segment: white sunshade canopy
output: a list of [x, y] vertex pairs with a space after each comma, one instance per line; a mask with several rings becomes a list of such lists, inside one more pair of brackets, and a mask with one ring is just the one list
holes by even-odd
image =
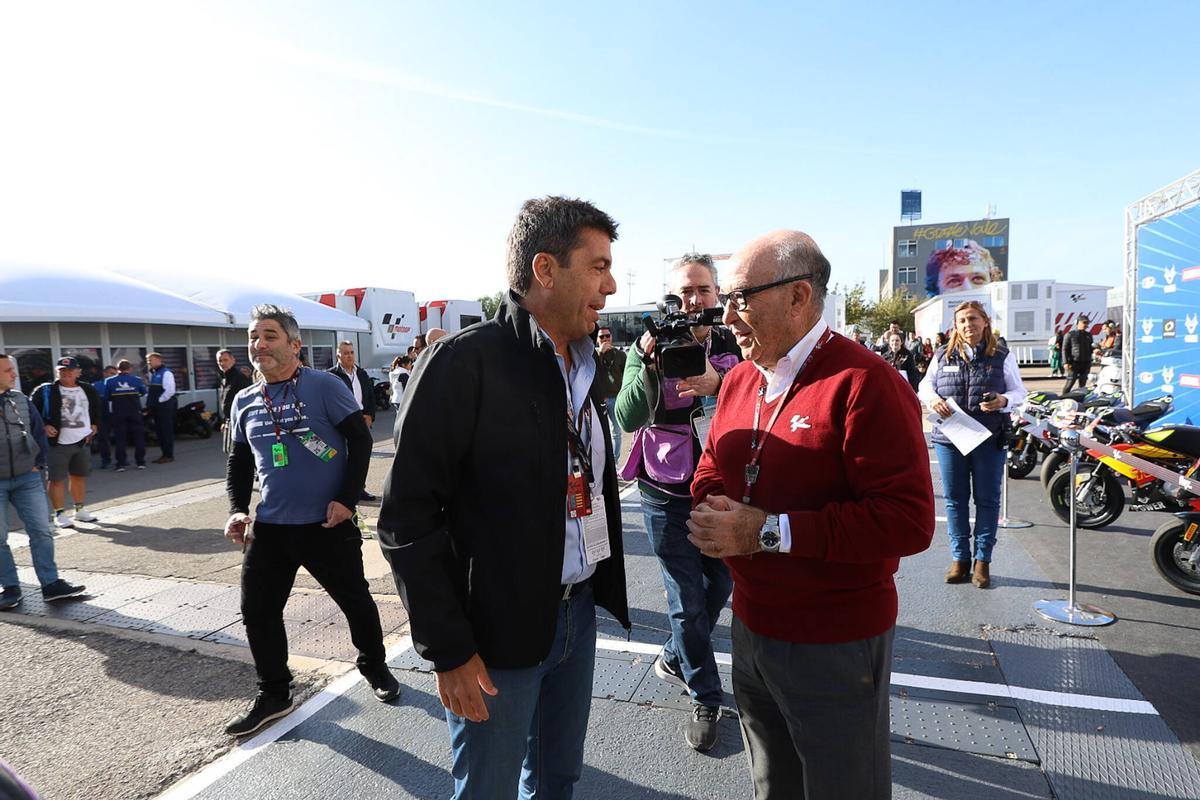
[[0, 322], [121, 322], [228, 327], [231, 323], [230, 317], [218, 310], [133, 278], [102, 270], [0, 262]]
[[134, 273], [144, 280], [148, 280], [195, 303], [218, 310], [232, 317], [232, 324], [245, 328], [249, 322], [249, 312], [257, 304], [272, 303], [288, 309], [295, 315], [300, 328], [327, 331], [366, 332], [371, 329], [368, 321], [322, 304], [279, 289], [227, 278], [193, 274], [161, 276], [147, 273]]

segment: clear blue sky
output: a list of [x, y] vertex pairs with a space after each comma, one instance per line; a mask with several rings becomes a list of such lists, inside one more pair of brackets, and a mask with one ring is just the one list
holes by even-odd
[[218, 2], [59, 5], [7, 3], [0, 10], [0, 259], [160, 269], [164, 286], [176, 268], [245, 276], [304, 290], [375, 284], [415, 290], [423, 298], [488, 294], [504, 284], [504, 239], [516, 209], [529, 196], [554, 193], [590, 198], [622, 223], [614, 252], [621, 304], [658, 294], [663, 258], [691, 248], [724, 253], [775, 227], [799, 228], [813, 235], [833, 262], [835, 283], [866, 282], [873, 296], [904, 187], [923, 189], [926, 222], [978, 218], [990, 201], [1012, 224], [1010, 275], [1120, 285], [1124, 207], [1200, 166], [1200, 84], [1194, 42], [1200, 11], [1197, 3], [859, 3], [855, 4], [563, 3]]

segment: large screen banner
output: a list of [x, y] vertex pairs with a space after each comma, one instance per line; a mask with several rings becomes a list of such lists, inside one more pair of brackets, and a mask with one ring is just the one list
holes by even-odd
[[1200, 203], [1147, 222], [1137, 228], [1137, 295], [1135, 329], [1123, 333], [1134, 338], [1133, 393], [1135, 404], [1166, 394], [1174, 394], [1174, 411], [1158, 422], [1200, 424]]

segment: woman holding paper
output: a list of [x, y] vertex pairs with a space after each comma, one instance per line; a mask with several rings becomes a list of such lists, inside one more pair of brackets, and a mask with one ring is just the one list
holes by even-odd
[[[989, 316], [978, 301], [967, 301], [955, 308], [954, 325], [948, 343], [937, 348], [917, 393], [921, 401], [945, 420], [960, 412], [991, 433], [983, 443], [955, 445], [936, 425], [932, 437], [941, 473], [952, 559], [945, 577], [946, 583], [962, 583], [969, 579], [979, 588], [990, 586], [990, 565], [998, 524], [1009, 411], [1024, 400], [1026, 395], [1014, 355], [995, 337]], [[975, 500], [975, 525], [973, 537], [968, 516], [972, 492]], [[964, 419], [965, 427], [976, 427]], [[951, 400], [961, 411], [953, 410]]]

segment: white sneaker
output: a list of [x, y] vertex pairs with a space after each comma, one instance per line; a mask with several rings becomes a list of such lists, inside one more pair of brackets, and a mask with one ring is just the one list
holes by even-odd
[[55, 516], [55, 525], [60, 528], [69, 528], [74, 527], [74, 522], [71, 518], [67, 516], [66, 511], [57, 512]]
[[80, 508], [75, 511], [73, 520], [91, 523], [97, 521], [98, 517], [84, 509]]

